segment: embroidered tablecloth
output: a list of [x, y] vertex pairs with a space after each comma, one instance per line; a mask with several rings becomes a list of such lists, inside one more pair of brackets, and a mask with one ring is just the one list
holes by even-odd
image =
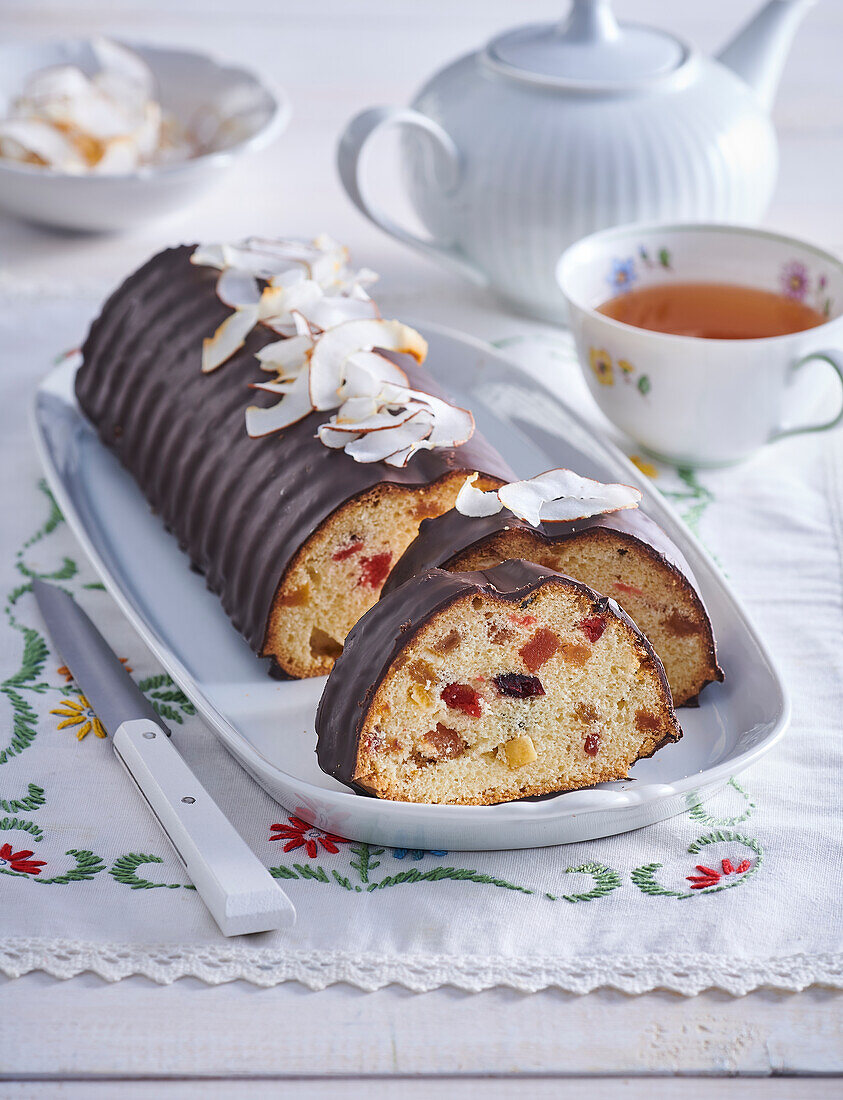
[[[0, 535], [0, 970], [11, 976], [39, 968], [61, 978], [89, 969], [111, 980], [138, 973], [163, 983], [190, 974], [212, 984], [240, 977], [265, 986], [293, 978], [315, 988], [343, 980], [370, 990], [395, 981], [418, 991], [449, 983], [472, 991], [500, 983], [529, 991], [552, 985], [580, 993], [604, 985], [636, 993], [661, 986], [688, 994], [713, 986], [738, 994], [763, 985], [797, 990], [816, 982], [843, 987], [840, 875], [843, 840], [838, 808], [843, 746], [843, 598], [841, 530], [843, 443], [838, 435], [784, 442], [736, 470], [699, 473], [641, 464], [719, 560], [780, 663], [795, 700], [792, 729], [775, 751], [700, 809], [632, 834], [565, 847], [498, 853], [415, 851], [356, 843], [317, 831], [274, 803], [227, 755], [119, 614], [66, 527], [41, 475], [26, 420], [34, 386], [58, 353], [77, 344], [97, 304], [94, 298], [29, 298], [0, 298], [0, 432], [3, 520]], [[219, 934], [163, 836], [119, 766], [93, 713], [52, 648], [29, 589], [35, 575], [60, 583], [89, 611], [173, 732], [179, 748], [252, 848], [287, 889], [300, 915], [294, 931], [227, 940]], [[585, 408], [587, 400], [566, 333], [501, 316], [497, 344]]]

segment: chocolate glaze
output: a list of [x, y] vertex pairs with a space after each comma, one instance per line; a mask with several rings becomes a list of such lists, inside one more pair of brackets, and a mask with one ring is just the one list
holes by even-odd
[[[479, 434], [459, 448], [419, 452], [402, 470], [380, 463], [362, 464], [321, 444], [314, 434], [331, 413], [316, 412], [279, 434], [252, 440], [245, 430], [244, 411], [248, 404], [271, 405], [278, 397], [246, 388], [263, 377], [254, 352], [279, 337], [259, 327], [235, 356], [211, 374], [201, 373], [202, 344], [231, 312], [214, 294], [218, 271], [189, 264], [194, 246], [182, 246], [159, 253], [125, 281], [109, 298], [84, 343], [75, 387], [80, 406], [138, 482], [147, 499], [221, 601], [234, 624], [256, 652], [261, 654], [271, 606], [288, 564], [301, 545], [341, 504], [383, 482], [420, 487], [454, 471], [480, 471], [507, 481], [512, 477], [508, 465]], [[411, 386], [441, 396], [441, 392], [424, 369], [408, 368]]]
[[327, 681], [316, 715], [317, 759], [322, 770], [361, 793], [369, 794], [353, 781], [360, 737], [370, 706], [391, 665], [425, 624], [460, 598], [475, 592], [517, 604], [548, 583], [576, 589], [594, 603], [599, 613], [615, 615], [632, 628], [651, 666], [657, 671], [671, 717], [675, 719], [665, 672], [649, 641], [614, 601], [601, 596], [583, 583], [527, 561], [510, 560], [486, 570], [456, 573], [433, 569], [421, 573], [378, 601], [353, 627]]
[[382, 591], [383, 596], [414, 575], [432, 568], [445, 568], [464, 551], [507, 529], [519, 529], [532, 533], [547, 543], [566, 541], [585, 530], [604, 528], [634, 537], [652, 549], [693, 583], [693, 575], [689, 565], [678, 548], [658, 525], [637, 509], [627, 509], [574, 521], [543, 523], [537, 528], [505, 509], [491, 517], [468, 517], [452, 508], [440, 516], [422, 521], [417, 538], [410, 544], [389, 575]]

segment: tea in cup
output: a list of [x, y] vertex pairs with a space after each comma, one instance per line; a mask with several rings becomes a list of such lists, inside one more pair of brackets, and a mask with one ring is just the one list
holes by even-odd
[[843, 391], [837, 414], [814, 423], [808, 419], [827, 392], [813, 364], [830, 370], [843, 388], [843, 262], [813, 246], [778, 234], [738, 226], [696, 225], [632, 225], [595, 233], [567, 249], [557, 265], [557, 280], [568, 302], [569, 320], [586, 380], [603, 413], [654, 457], [680, 464], [714, 466], [740, 461], [768, 442], [796, 433], [831, 429], [843, 418]]

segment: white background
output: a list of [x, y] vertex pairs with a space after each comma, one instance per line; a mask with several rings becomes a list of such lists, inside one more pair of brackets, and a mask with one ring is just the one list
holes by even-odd
[[[420, 995], [394, 988], [371, 994], [340, 986], [314, 994], [294, 985], [259, 991], [240, 982], [211, 989], [189, 979], [164, 989], [138, 978], [111, 985], [87, 975], [61, 984], [36, 973], [15, 981], [0, 981], [0, 1072], [17, 1080], [42, 1074], [64, 1078], [66, 1084], [0, 1081], [0, 1097], [238, 1096], [444, 1095], [625, 1096], [801, 1096], [840, 1095], [840, 1083], [826, 1080], [639, 1080], [637, 1074], [831, 1073], [843, 1069], [840, 996], [818, 989], [799, 994], [756, 993], [738, 1000], [715, 992], [688, 999], [658, 993], [632, 998], [606, 991], [580, 997], [550, 991], [526, 996], [502, 989], [471, 995], [446, 989]], [[228, 182], [202, 206], [126, 238], [65, 237], [0, 218], [0, 284], [109, 286], [163, 244], [260, 232], [310, 234], [323, 230], [351, 245], [358, 261], [382, 272], [381, 302], [415, 317], [448, 323], [487, 339], [510, 327], [488, 299], [388, 240], [359, 217], [340, 190], [333, 164], [335, 139], [350, 115], [371, 104], [406, 102], [435, 68], [510, 24], [559, 17], [563, 0], [414, 0], [80, 0], [76, 3], [2, 0], [0, 28], [4, 39], [109, 33], [124, 37], [210, 49], [265, 71], [286, 89], [293, 100], [294, 120], [278, 144], [238, 166]], [[768, 224], [843, 250], [843, 3], [824, 0], [809, 15], [792, 50], [776, 106], [782, 157], [780, 180]], [[655, 0], [617, 0], [620, 17], [661, 24], [706, 50], [718, 48], [757, 5], [751, 0], [666, 3]], [[403, 210], [394, 170], [378, 169], [378, 187], [386, 205]], [[520, 1084], [489, 1079], [527, 1075]], [[193, 1087], [184, 1078], [211, 1077]], [[585, 1084], [580, 1075], [603, 1077]]]

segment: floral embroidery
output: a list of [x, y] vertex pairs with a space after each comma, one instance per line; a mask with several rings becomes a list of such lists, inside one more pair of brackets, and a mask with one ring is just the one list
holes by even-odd
[[780, 277], [780, 284], [783, 292], [786, 296], [802, 301], [807, 294], [810, 282], [808, 270], [803, 262], [796, 260], [791, 260], [783, 266]]
[[730, 859], [725, 858], [721, 861], [722, 873], [705, 865], [697, 865], [695, 869], [699, 874], [695, 876], [686, 876], [687, 881], [692, 884], [690, 889], [695, 890], [705, 889], [718, 884], [722, 876], [727, 876], [733, 874], [742, 874], [748, 871], [752, 865], [751, 859], [743, 859], [737, 866], [733, 865]]
[[0, 867], [9, 867], [13, 872], [36, 875], [40, 874], [41, 868], [46, 866], [46, 861], [32, 860], [28, 857], [34, 856], [34, 852], [30, 850], [22, 850], [14, 853], [9, 843], [5, 843], [0, 848]]
[[98, 738], [106, 738], [106, 732], [84, 695], [80, 695], [77, 701], [66, 699], [62, 701], [63, 707], [56, 708], [50, 711], [51, 714], [63, 717], [64, 721], [58, 722], [57, 729], [76, 728], [76, 736], [79, 741], [83, 740], [92, 729]]
[[395, 859], [403, 860], [404, 858], [408, 857], [414, 861], [419, 861], [423, 859], [425, 855], [429, 855], [437, 857], [444, 857], [449, 853], [444, 850], [428, 850], [400, 848], [396, 848], [392, 850]]
[[316, 859], [320, 845], [325, 850], [333, 854], [338, 854], [337, 844], [343, 844], [350, 843], [346, 839], [334, 834], [315, 829], [302, 820], [293, 816], [288, 816], [288, 825], [277, 823], [271, 825], [271, 830], [277, 830], [276, 834], [269, 837], [270, 841], [279, 840], [287, 840], [282, 850], [289, 852], [304, 847], [309, 858]]
[[614, 384], [613, 367], [612, 359], [608, 352], [604, 349], [599, 349], [592, 347], [589, 350], [589, 359], [591, 368], [599, 382], [603, 385], [610, 386]]
[[653, 463], [638, 455], [629, 455], [630, 460], [644, 475], [651, 479], [658, 477], [658, 470]]
[[634, 259], [630, 257], [624, 260], [614, 259], [612, 262], [612, 268], [609, 278], [609, 282], [616, 290], [623, 291], [627, 290], [637, 279]]

